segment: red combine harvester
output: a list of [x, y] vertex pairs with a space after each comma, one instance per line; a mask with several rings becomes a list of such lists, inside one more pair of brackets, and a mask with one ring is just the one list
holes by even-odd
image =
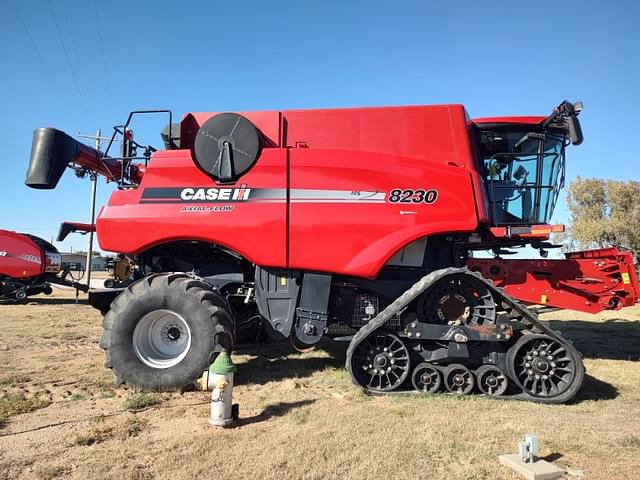
[[[97, 151], [52, 128], [35, 130], [27, 186], [53, 189], [68, 165], [80, 173], [95, 170], [118, 185], [95, 223], [101, 249], [118, 252], [128, 274], [117, 279], [116, 289], [90, 291], [90, 302], [105, 313], [100, 344], [117, 381], [145, 389], [176, 389], [194, 381], [219, 351], [232, 348], [238, 327], [258, 318], [273, 337], [287, 339], [299, 350], [311, 348], [325, 335], [348, 342], [346, 366], [354, 383], [374, 392], [414, 389], [421, 391], [480, 392], [550, 403], [568, 402], [579, 390], [585, 374], [580, 354], [559, 333], [549, 328], [525, 303], [592, 311], [635, 304], [639, 294], [636, 273], [629, 254], [613, 249], [571, 254], [564, 260], [502, 260], [505, 249], [529, 245], [546, 253], [550, 234], [564, 228], [548, 224], [564, 179], [565, 147], [582, 143], [582, 134], [577, 117], [582, 105], [564, 102], [549, 116], [505, 117], [470, 120], [462, 105], [223, 113], [189, 113], [177, 124], [170, 123], [163, 133], [164, 152], [137, 144], [129, 127], [134, 114], [113, 132], [123, 142], [118, 157]], [[474, 251], [494, 250], [494, 259], [473, 258]]]
[[11, 299], [21, 301], [32, 295], [43, 293], [48, 294], [52, 293], [51, 283], [77, 288], [85, 292], [89, 289], [84, 285], [67, 279], [69, 271], [61, 269], [61, 256], [57, 249], [48, 242], [36, 236], [4, 230], [0, 230], [0, 298]]

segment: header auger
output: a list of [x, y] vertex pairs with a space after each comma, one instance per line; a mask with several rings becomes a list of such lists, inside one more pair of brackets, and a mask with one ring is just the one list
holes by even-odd
[[[549, 223], [564, 178], [565, 148], [583, 142], [578, 116], [583, 106], [564, 101], [549, 116], [499, 117], [470, 120], [463, 106], [454, 105], [224, 113], [189, 113], [163, 131], [165, 151], [134, 144], [128, 121], [114, 131], [124, 140], [120, 157], [109, 157], [51, 129], [36, 130], [27, 185], [53, 189], [66, 167], [94, 171], [119, 184], [98, 216], [96, 227], [101, 249], [118, 253], [121, 264], [111, 289], [90, 291], [90, 302], [105, 313], [101, 343], [116, 380], [139, 388], [174, 389], [192, 383], [218, 352], [231, 348], [245, 330], [259, 321], [272, 338], [287, 339], [299, 350], [312, 348], [325, 336], [349, 342], [346, 365], [354, 382], [377, 393], [407, 390], [513, 397], [548, 403], [567, 402], [581, 389], [584, 373], [581, 357], [572, 345], [538, 319], [530, 304], [595, 312], [635, 304], [639, 294], [635, 268], [629, 255], [616, 249], [571, 254], [564, 260], [504, 260], [508, 249], [529, 245], [546, 253], [550, 235], [564, 228]], [[493, 250], [494, 259], [473, 258], [474, 251]], [[136, 148], [144, 148], [146, 154], [136, 158]]]

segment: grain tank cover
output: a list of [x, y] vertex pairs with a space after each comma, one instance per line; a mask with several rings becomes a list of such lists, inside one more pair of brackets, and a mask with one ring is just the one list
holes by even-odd
[[223, 113], [214, 116], [205, 122], [198, 130], [192, 151], [195, 163], [204, 172], [219, 182], [233, 182], [249, 170], [254, 164], [260, 155], [263, 145], [262, 136], [254, 125], [244, 116], [234, 113]]

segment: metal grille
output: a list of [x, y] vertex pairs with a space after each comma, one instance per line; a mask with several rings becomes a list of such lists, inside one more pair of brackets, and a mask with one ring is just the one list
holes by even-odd
[[[354, 302], [353, 317], [351, 325], [354, 328], [358, 329], [364, 326], [380, 312], [379, 298], [375, 295], [365, 294], [357, 294]], [[401, 328], [400, 315], [396, 315], [384, 324], [384, 328], [394, 331], [400, 330]]]

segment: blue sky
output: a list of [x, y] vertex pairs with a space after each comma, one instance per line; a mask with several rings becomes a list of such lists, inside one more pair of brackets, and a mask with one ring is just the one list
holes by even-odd
[[[50, 240], [63, 220], [88, 221], [90, 183], [67, 173], [55, 191], [29, 190], [24, 184], [33, 129], [51, 125], [70, 133], [110, 132], [113, 125], [124, 121], [130, 109], [170, 108], [178, 117], [184, 112], [446, 103], [463, 103], [472, 117], [546, 113], [563, 99], [584, 101], [585, 109], [581, 117], [586, 142], [568, 151], [568, 176], [598, 177], [638, 180], [637, 116], [640, 108], [640, 2], [556, 1], [525, 2], [469, 1], [432, 2], [374, 1], [271, 2], [257, 1], [105, 2], [58, 0], [25, 2], [6, 0], [0, 3], [0, 41], [2, 56], [0, 131], [3, 135], [2, 187], [0, 195], [0, 228], [27, 231]], [[165, 119], [134, 127], [138, 141], [161, 145], [158, 133]], [[63, 250], [85, 248], [86, 239], [76, 235], [57, 247]], [[99, 181], [98, 205], [105, 203], [112, 186]], [[561, 203], [553, 220], [566, 221], [566, 208]]]

